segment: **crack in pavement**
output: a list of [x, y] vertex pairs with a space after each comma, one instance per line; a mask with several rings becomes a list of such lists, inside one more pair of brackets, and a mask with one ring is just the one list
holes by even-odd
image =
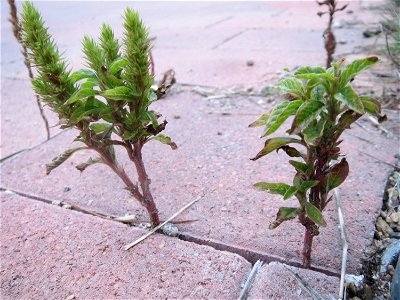
[[219, 24], [229, 20], [233, 18], [233, 16], [229, 16], [227, 17], [212, 23], [205, 26], [204, 28], [207, 29]]
[[242, 34], [248, 31], [250, 29], [246, 29], [244, 30], [243, 30], [239, 32], [228, 37], [222, 41], [211, 48], [213, 50], [217, 49], [220, 46], [226, 43]]
[[[224, 242], [200, 237], [187, 232], [180, 232], [177, 238], [183, 241], [211, 247], [218, 251], [224, 251], [238, 255], [253, 264], [257, 261], [260, 260], [267, 264], [271, 262], [279, 262], [291, 266], [304, 269], [302, 266], [301, 262], [294, 260], [290, 260], [277, 256], [254, 250], [243, 248], [237, 245], [228, 244]], [[113, 217], [85, 209], [67, 202], [58, 201], [56, 205], [54, 200], [50, 200], [45, 198], [1, 187], [0, 188], [0, 192], [15, 194], [30, 199], [57, 206], [65, 209], [67, 208], [57, 204], [69, 205], [68, 209], [95, 217], [100, 218], [104, 220], [116, 222], [124, 224], [128, 226], [136, 226], [113, 220]], [[310, 270], [330, 276], [340, 277], [340, 273], [335, 270], [323, 267], [316, 266], [312, 266]], [[171, 237], [167, 234], [161, 231], [156, 232]]]

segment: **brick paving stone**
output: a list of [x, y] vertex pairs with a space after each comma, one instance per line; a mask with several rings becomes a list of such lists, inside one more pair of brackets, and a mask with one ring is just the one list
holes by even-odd
[[[271, 79], [277, 79], [284, 67], [293, 68], [301, 64], [324, 64], [325, 54], [323, 47], [322, 33], [326, 26], [327, 17], [319, 18], [315, 13], [321, 8], [313, 2], [256, 2], [250, 3], [170, 2], [138, 2], [134, 3], [114, 2], [103, 2], [95, 4], [88, 2], [36, 2], [37, 6], [52, 34], [74, 70], [82, 67], [84, 63], [81, 52], [81, 40], [85, 34], [97, 37], [101, 22], [107, 22], [114, 28], [117, 36], [121, 36], [123, 11], [127, 5], [138, 10], [145, 22], [150, 28], [151, 36], [157, 37], [153, 51], [156, 67], [156, 77], [160, 78], [164, 71], [170, 68], [175, 70], [178, 82], [183, 83], [218, 86], [229, 85], [242, 85], [247, 86], [271, 84]], [[10, 24], [7, 20], [9, 11], [7, 1], [2, 1], [1, 33], [2, 37], [1, 78], [2, 117], [1, 124], [1, 158], [24, 148], [28, 148], [45, 140], [46, 136], [30, 86], [20, 49], [12, 33]], [[354, 13], [338, 13], [336, 21], [335, 33], [339, 42], [336, 53], [341, 56], [349, 56], [353, 51], [369, 47], [374, 43], [371, 39], [364, 39], [361, 34], [365, 27], [376, 23], [376, 10], [369, 10], [369, 6], [381, 5], [383, 1], [368, 1], [368, 3], [360, 2], [351, 2], [348, 9]], [[54, 125], [54, 114], [46, 110], [50, 123]], [[254, 61], [254, 66], [250, 67], [245, 64], [249, 60]], [[52, 131], [53, 136], [57, 131], [54, 127]], [[22, 6], [17, 2], [18, 10]]]
[[128, 251], [122, 250], [123, 246], [142, 235], [145, 231], [140, 229], [82, 214], [18, 196], [1, 193], [1, 253], [0, 287], [1, 299], [155, 299], [185, 298], [198, 299], [236, 299], [251, 268], [250, 264], [240, 256], [157, 234], [149, 238]]
[[294, 300], [298, 300], [313, 299], [307, 292], [303, 290], [292, 274], [287, 268], [288, 268], [298, 275], [312, 288], [323, 297], [333, 296], [332, 300], [336, 298], [339, 290], [339, 278], [329, 276], [309, 270], [301, 269], [274, 262], [272, 263], [265, 265], [259, 270], [250, 290], [248, 299], [271, 299]]
[[[254, 190], [251, 185], [259, 181], [289, 182], [293, 172], [284, 153], [273, 154], [256, 162], [248, 160], [261, 149], [263, 142], [258, 137], [262, 130], [246, 128], [248, 124], [265, 110], [247, 99], [235, 98], [229, 100], [233, 108], [229, 110], [219, 102], [204, 99], [192, 93], [182, 93], [158, 102], [155, 109], [166, 114], [169, 121], [167, 132], [178, 144], [178, 150], [172, 151], [169, 147], [156, 142], [149, 143], [144, 149], [144, 159], [152, 182], [151, 187], [159, 208], [161, 219], [165, 219], [205, 190], [205, 197], [188, 212], [181, 215], [181, 219], [197, 219], [197, 222], [178, 225], [181, 230], [194, 235], [281, 257], [285, 261], [299, 260], [302, 242], [303, 228], [296, 222], [286, 222], [274, 230], [268, 230], [268, 224], [273, 221], [279, 206], [297, 205], [295, 200], [282, 201], [279, 197]], [[77, 133], [71, 131], [62, 134], [51, 141], [2, 164], [2, 187], [12, 189], [50, 199], [56, 199], [74, 203], [99, 212], [117, 215], [133, 213], [146, 221], [147, 217], [142, 208], [129, 196], [116, 176], [105, 165], [93, 165], [81, 174], [73, 167], [88, 158], [90, 153], [79, 152], [49, 175], [45, 175], [44, 165], [67, 148], [73, 146], [71, 142]], [[355, 125], [352, 131], [344, 136], [342, 153], [347, 157], [351, 169], [349, 177], [341, 189], [349, 244], [348, 271], [358, 272], [363, 251], [370, 243], [374, 230], [374, 220], [382, 204], [382, 197], [387, 176], [392, 169], [390, 165], [397, 161], [394, 157], [398, 150], [398, 140], [385, 138], [365, 120], [359, 122], [365, 129]], [[323, 228], [320, 235], [316, 237], [313, 249], [313, 264], [340, 271], [340, 243], [335, 205], [332, 201], [326, 209], [327, 228]], [[124, 159], [121, 150], [118, 155], [129, 173], [135, 178], [132, 164]], [[225, 109], [230, 115], [218, 113]], [[181, 119], [174, 119], [173, 114], [180, 115]]]

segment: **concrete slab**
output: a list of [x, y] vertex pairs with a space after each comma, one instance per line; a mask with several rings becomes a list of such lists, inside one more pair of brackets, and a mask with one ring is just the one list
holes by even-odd
[[113, 222], [103, 220], [18, 196], [1, 193], [1, 267], [0, 287], [1, 299], [162, 299], [180, 298], [207, 299], [235, 299], [240, 293], [241, 287], [252, 267], [247, 261], [237, 255], [186, 242], [156, 234], [128, 251], [121, 249], [125, 244], [142, 235], [145, 231]]
[[[161, 219], [165, 219], [205, 190], [205, 198], [179, 218], [184, 219], [197, 219], [197, 222], [178, 226], [181, 230], [205, 240], [213, 240], [277, 257], [284, 261], [300, 261], [303, 229], [297, 222], [286, 222], [274, 230], [268, 230], [268, 224], [273, 221], [279, 207], [297, 205], [295, 200], [283, 201], [278, 197], [253, 190], [251, 185], [259, 181], [291, 182], [292, 169], [283, 153], [275, 154], [255, 162], [248, 160], [261, 149], [263, 142], [258, 137], [260, 130], [247, 128], [248, 124], [266, 110], [248, 99], [236, 98], [228, 100], [230, 109], [220, 100], [207, 100], [190, 93], [182, 93], [158, 102], [155, 109], [166, 114], [169, 121], [167, 133], [177, 142], [179, 148], [175, 152], [155, 141], [145, 146], [144, 157], [152, 183], [151, 187], [161, 214]], [[2, 187], [46, 198], [67, 201], [99, 212], [117, 215], [132, 213], [143, 219], [148, 219], [142, 208], [128, 196], [121, 183], [111, 171], [102, 165], [94, 165], [81, 174], [73, 166], [89, 158], [89, 153], [78, 153], [48, 176], [45, 175], [44, 165], [71, 145], [75, 132], [68, 132], [43, 145], [10, 160], [2, 164]], [[398, 151], [398, 140], [389, 139], [378, 133], [367, 121], [360, 121], [366, 129], [356, 126], [344, 138], [342, 153], [347, 157], [351, 170], [349, 178], [341, 189], [346, 219], [349, 245], [348, 269], [350, 273], [358, 271], [363, 251], [369, 244], [374, 232], [374, 220], [380, 208], [386, 179], [392, 168], [389, 164], [396, 162], [394, 156]], [[335, 270], [338, 274], [340, 267], [340, 242], [334, 202], [327, 206], [326, 219], [328, 224], [315, 239], [313, 254], [314, 265]], [[119, 156], [127, 171], [135, 178], [133, 167], [120, 152]], [[231, 115], [222, 115], [221, 111], [228, 111]], [[174, 119], [172, 115], [179, 115], [181, 119]]]
[[329, 276], [319, 273], [284, 265], [280, 263], [273, 262], [267, 265], [265, 265], [259, 270], [250, 290], [248, 299], [271, 299], [294, 300], [314, 299], [305, 291], [304, 291], [288, 269], [297, 274], [311, 287], [323, 297], [327, 297], [331, 295], [335, 298], [339, 290], [339, 278]]

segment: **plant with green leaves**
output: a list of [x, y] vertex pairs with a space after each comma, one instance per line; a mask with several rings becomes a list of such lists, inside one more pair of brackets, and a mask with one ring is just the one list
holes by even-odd
[[[153, 78], [150, 73], [149, 51], [151, 47], [147, 31], [138, 14], [129, 8], [124, 11], [124, 34], [122, 44], [116, 39], [110, 26], [102, 24], [99, 43], [86, 35], [83, 40], [83, 50], [88, 68], [71, 73], [67, 68], [67, 64], [47, 30], [40, 14], [31, 2], [24, 2], [21, 17], [21, 41], [28, 50], [30, 62], [37, 70], [32, 82], [33, 88], [40, 97], [42, 102], [50, 107], [58, 116], [61, 129], [74, 128], [80, 132], [76, 140], [85, 145], [67, 150], [46, 166], [47, 175], [76, 152], [87, 149], [94, 150], [99, 155], [75, 167], [81, 171], [94, 164], [101, 163], [110, 167], [122, 180], [130, 194], [148, 210], [152, 227], [160, 224], [158, 212], [150, 190], [150, 180], [146, 172], [142, 156], [143, 146], [152, 139], [170, 145], [173, 150], [177, 148], [170, 138], [161, 134], [167, 125], [167, 121], [159, 122], [160, 114], [150, 109], [150, 105], [161, 97], [162, 93], [152, 88]], [[140, 185], [134, 184], [116, 158], [115, 146], [122, 146], [136, 168]]]
[[[311, 252], [313, 237], [319, 234], [319, 228], [327, 225], [322, 212], [331, 200], [330, 192], [344, 182], [349, 172], [349, 166], [347, 160], [340, 153], [341, 134], [353, 123], [366, 113], [378, 117], [381, 122], [385, 119], [381, 114], [381, 107], [378, 101], [368, 96], [360, 96], [353, 88], [351, 83], [356, 75], [374, 65], [378, 60], [377, 56], [356, 60], [345, 66], [344, 60], [340, 60], [327, 69], [320, 67], [301, 67], [293, 73], [289, 73], [289, 77], [281, 80], [276, 87], [287, 95], [288, 100], [284, 100], [249, 126], [266, 126], [262, 137], [268, 137], [263, 148], [252, 160], [256, 160], [274, 151], [282, 150], [290, 157], [295, 159], [289, 161], [296, 171], [292, 184], [280, 183], [259, 182], [254, 185], [257, 189], [282, 196], [285, 201], [292, 197], [296, 197], [299, 205], [295, 207], [281, 207], [278, 211], [275, 221], [270, 224], [270, 229], [274, 229], [285, 221], [297, 218], [305, 228], [305, 232], [303, 248], [303, 266], [310, 267], [311, 261]], [[290, 116], [294, 116], [291, 126], [286, 132], [290, 135], [282, 137], [270, 137]]]

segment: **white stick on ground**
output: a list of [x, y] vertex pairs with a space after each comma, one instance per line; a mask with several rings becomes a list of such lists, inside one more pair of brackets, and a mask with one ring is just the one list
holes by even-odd
[[348, 244], [346, 238], [345, 227], [344, 218], [341, 205], [341, 200], [339, 192], [340, 191], [336, 188], [335, 187], [334, 192], [338, 214], [341, 240], [343, 245], [342, 256], [341, 275], [340, 279], [339, 300], [343, 300], [346, 298], [345, 291], [345, 280], [346, 268], [347, 258]]
[[203, 194], [197, 197], [197, 198], [186, 205], [173, 215], [165, 221], [151, 230], [151, 231], [147, 233], [135, 241], [129, 244], [124, 247], [124, 250], [127, 250], [141, 242], [161, 228], [166, 224], [171, 221], [184, 211], [204, 197], [205, 193], [203, 193]]
[[247, 299], [248, 293], [250, 289], [252, 283], [259, 269], [262, 267], [263, 263], [261, 260], [258, 260], [254, 265], [251, 271], [248, 276], [240, 295], [238, 299], [240, 300], [244, 300]]

